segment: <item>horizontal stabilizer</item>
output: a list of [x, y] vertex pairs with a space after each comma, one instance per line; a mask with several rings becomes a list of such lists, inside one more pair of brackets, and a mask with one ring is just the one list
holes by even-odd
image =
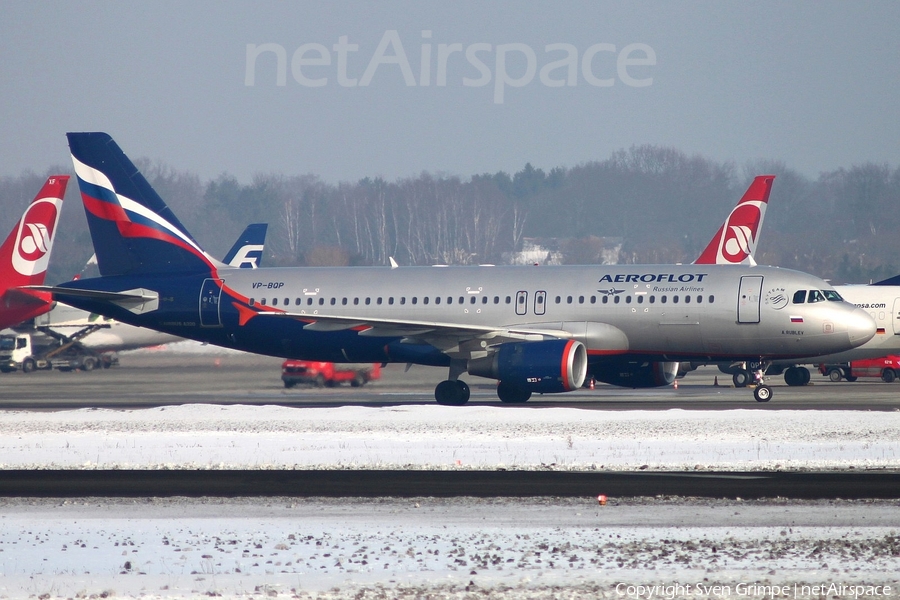
[[141, 288], [116, 292], [72, 288], [56, 286], [28, 286], [24, 289], [48, 292], [52, 293], [55, 299], [64, 299], [68, 297], [94, 299], [113, 303], [136, 314], [141, 314], [157, 310], [159, 305], [159, 296], [158, 292]]

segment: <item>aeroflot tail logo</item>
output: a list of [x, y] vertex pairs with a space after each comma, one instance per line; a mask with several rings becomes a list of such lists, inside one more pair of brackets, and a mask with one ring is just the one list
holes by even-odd
[[21, 219], [17, 233], [12, 258], [12, 267], [20, 274], [26, 276], [33, 276], [44, 272], [48, 264], [54, 236], [59, 217], [59, 212], [62, 200], [51, 198], [43, 198], [32, 203]]
[[717, 260], [718, 264], [727, 263], [741, 263], [753, 254], [756, 248], [758, 228], [764, 214], [766, 203], [759, 201], [749, 201], [736, 206], [726, 222], [719, 248]]

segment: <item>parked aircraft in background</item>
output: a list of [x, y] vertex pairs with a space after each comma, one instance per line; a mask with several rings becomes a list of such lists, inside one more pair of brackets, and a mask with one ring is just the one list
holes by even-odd
[[[247, 270], [229, 268], [206, 254], [116, 144], [105, 133], [71, 133], [67, 135], [102, 277], [40, 288], [69, 304], [134, 324], [222, 346], [281, 357], [338, 362], [402, 362], [448, 367], [450, 377], [436, 386], [435, 399], [441, 404], [463, 404], [469, 400], [469, 386], [458, 378], [463, 372], [499, 380], [498, 395], [503, 402], [525, 402], [533, 392], [554, 393], [579, 389], [589, 372], [596, 380], [632, 387], [665, 385], [673, 380], [679, 360], [735, 360], [753, 357], [763, 361], [842, 351], [862, 344], [873, 336], [876, 328], [868, 314], [842, 301], [826, 282], [805, 273], [769, 267], [734, 265], [658, 265], [527, 267], [288, 268]], [[800, 291], [818, 290], [827, 301], [787, 308], [789, 298]], [[758, 401], [768, 401], [772, 389], [761, 385], [753, 392]]]
[[22, 286], [43, 284], [56, 232], [64, 194], [70, 177], [66, 175], [54, 175], [49, 177], [0, 248], [0, 330], [46, 312], [51, 309], [51, 295], [45, 292], [17, 289]]
[[[796, 360], [774, 360], [768, 368], [767, 374], [784, 374], [784, 380], [789, 386], [804, 385], [810, 381], [810, 370], [804, 364], [837, 364], [877, 358], [900, 353], [900, 275], [869, 285], [838, 285], [833, 288], [846, 301], [868, 312], [876, 323], [876, 335], [864, 345], [838, 353], [821, 356], [811, 356]], [[774, 175], [756, 177], [744, 196], [716, 235], [694, 264], [755, 264], [754, 257]], [[744, 364], [720, 364], [720, 370], [731, 375], [736, 386], [742, 387], [752, 381], [751, 369]], [[808, 290], [804, 293], [794, 293], [790, 298], [791, 310], [800, 305], [827, 301], [820, 291]], [[681, 366], [683, 371], [697, 367], [699, 362]]]
[[755, 265], [754, 255], [758, 240], [758, 233], [762, 226], [772, 185], [775, 175], [762, 175], [755, 178], [735, 207], [699, 257], [693, 264], [714, 264], [723, 265], [728, 264]]

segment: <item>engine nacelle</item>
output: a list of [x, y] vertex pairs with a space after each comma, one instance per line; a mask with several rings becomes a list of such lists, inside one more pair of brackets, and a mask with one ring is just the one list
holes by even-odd
[[608, 361], [592, 367], [592, 374], [596, 380], [601, 382], [624, 387], [640, 388], [665, 386], [674, 383], [679, 367], [679, 362], [622, 361]]
[[487, 357], [468, 361], [468, 372], [473, 375], [497, 379], [510, 387], [541, 393], [555, 393], [575, 390], [581, 387], [587, 375], [587, 352], [584, 344], [575, 340], [548, 340], [548, 341], [513, 343], [502, 344], [495, 353]]

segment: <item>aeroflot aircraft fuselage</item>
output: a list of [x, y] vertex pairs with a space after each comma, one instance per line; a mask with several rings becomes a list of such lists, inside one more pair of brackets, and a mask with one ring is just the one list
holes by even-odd
[[[599, 380], [622, 385], [647, 386], [670, 382], [678, 360], [776, 359], [838, 352], [863, 343], [874, 335], [874, 324], [866, 313], [846, 303], [824, 281], [804, 273], [771, 267], [687, 265], [662, 267], [652, 266], [331, 268], [220, 270], [215, 277], [182, 276], [144, 277], [117, 276], [79, 282], [79, 286], [118, 292], [139, 286], [159, 296], [158, 308], [139, 314], [116, 306], [115, 318], [189, 338], [270, 355], [328, 361], [405, 362], [451, 367], [451, 379], [463, 371], [504, 379], [503, 365], [488, 365], [497, 345], [556, 340], [576, 340], [586, 347], [587, 372]], [[825, 302], [795, 305], [789, 301], [800, 290], [820, 290]], [[69, 299], [89, 310], [111, 312], [91, 299]], [[566, 349], [546, 346], [554, 364], [566, 361]], [[541, 387], [540, 381], [530, 381], [533, 391], [566, 391], [565, 381], [559, 389]], [[528, 373], [526, 369], [514, 375], [525, 380], [546, 377], [542, 372]]]

